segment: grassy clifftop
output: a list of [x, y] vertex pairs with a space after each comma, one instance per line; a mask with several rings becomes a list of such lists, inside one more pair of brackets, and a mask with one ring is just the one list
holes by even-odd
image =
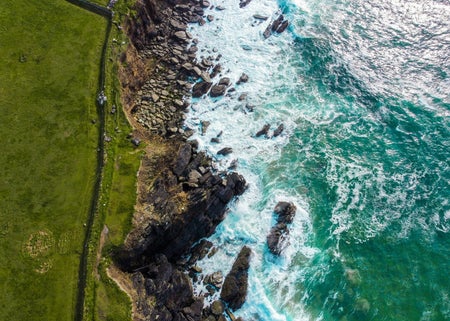
[[106, 20], [61, 0], [26, 1], [22, 0], [2, 0], [0, 4], [0, 55], [2, 59], [0, 66], [0, 177], [0, 320], [72, 320], [75, 303], [79, 261], [84, 233], [83, 224], [86, 220], [91, 200], [95, 176], [98, 135], [98, 126], [90, 121], [98, 117], [94, 100], [98, 89], [99, 63], [106, 25]]

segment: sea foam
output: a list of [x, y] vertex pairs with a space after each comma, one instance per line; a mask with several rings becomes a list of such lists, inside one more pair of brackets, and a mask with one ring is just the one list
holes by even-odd
[[[237, 91], [220, 98], [205, 97], [192, 100], [192, 109], [188, 114], [186, 125], [196, 130], [193, 138], [197, 140], [201, 149], [205, 150], [216, 159], [219, 169], [226, 169], [235, 158], [238, 164], [237, 171], [245, 177], [249, 185], [248, 190], [230, 206], [230, 212], [210, 239], [219, 249], [213, 257], [204, 259], [198, 263], [205, 275], [218, 271], [228, 273], [237, 254], [244, 244], [250, 245], [253, 252], [249, 274], [249, 293], [245, 304], [237, 313], [246, 319], [267, 320], [308, 320], [301, 304], [291, 299], [296, 295], [295, 284], [301, 272], [293, 262], [299, 255], [306, 259], [311, 257], [318, 251], [307, 244], [308, 234], [313, 233], [309, 216], [307, 200], [293, 189], [280, 189], [275, 182], [266, 182], [262, 179], [272, 163], [276, 163], [296, 127], [296, 121], [300, 116], [298, 109], [294, 108], [290, 100], [298, 80], [289, 65], [293, 39], [291, 34], [286, 33], [265, 39], [262, 34], [269, 23], [279, 15], [280, 11], [276, 0], [252, 1], [247, 7], [240, 9], [238, 1], [211, 1], [214, 6], [221, 5], [225, 10], [207, 10], [206, 14], [214, 15], [214, 20], [203, 26], [190, 26], [190, 33], [199, 40], [198, 58], [222, 56], [219, 60], [223, 73], [212, 81], [217, 82], [220, 77], [229, 77], [234, 84], [244, 72], [250, 77], [248, 83], [233, 85]], [[297, 213], [291, 228], [290, 243], [280, 257], [275, 257], [267, 250], [266, 237], [274, 223], [273, 209], [278, 201], [292, 201], [297, 207]], [[255, 137], [255, 133], [266, 124], [272, 124], [267, 137]], [[215, 155], [223, 147], [233, 147], [233, 153], [224, 157]], [[206, 294], [206, 289], [201, 280], [194, 285], [197, 294]], [[279, 137], [272, 137], [273, 130], [282, 123], [285, 129]], [[248, 93], [247, 101], [240, 101], [236, 98], [242, 93]], [[263, 21], [253, 18], [255, 14], [267, 16], [269, 20]], [[205, 133], [201, 134], [201, 126], [206, 121], [210, 123]], [[220, 133], [220, 144], [209, 142]], [[208, 303], [218, 298], [218, 293], [206, 299]]]

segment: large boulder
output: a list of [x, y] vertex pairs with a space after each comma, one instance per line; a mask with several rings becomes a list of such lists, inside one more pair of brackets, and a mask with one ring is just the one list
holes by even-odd
[[293, 220], [296, 212], [296, 207], [292, 202], [288, 202], [280, 201], [282, 202], [278, 202], [274, 209], [274, 212], [277, 216], [277, 222], [280, 223], [285, 223], [287, 224], [292, 223]]
[[267, 237], [267, 241], [268, 247], [271, 253], [275, 255], [280, 255], [283, 250], [288, 244], [287, 240], [289, 232], [288, 224], [292, 223], [296, 212], [296, 206], [291, 202], [286, 202], [282, 201], [278, 202], [274, 209], [274, 213], [277, 215], [276, 219], [277, 223], [272, 227]]
[[210, 93], [210, 96], [213, 97], [217, 97], [222, 96], [225, 94], [227, 87], [228, 86], [223, 84], [220, 84], [212, 86]]
[[185, 143], [180, 146], [176, 157], [175, 162], [173, 169], [174, 174], [178, 176], [181, 175], [186, 168], [190, 161], [192, 154], [192, 148], [190, 144]]
[[223, 301], [227, 303], [229, 308], [233, 310], [239, 309], [244, 303], [246, 298], [248, 287], [248, 271], [250, 263], [251, 249], [245, 245], [241, 250], [233, 265], [231, 270], [225, 279], [220, 296]]
[[212, 83], [204, 81], [202, 81], [197, 83], [193, 86], [192, 93], [192, 97], [197, 98], [202, 96], [208, 92], [212, 85]]
[[275, 255], [280, 255], [283, 249], [286, 247], [287, 243], [287, 238], [289, 231], [286, 224], [284, 223], [277, 223], [276, 225], [272, 227], [270, 232], [268, 236], [267, 237], [267, 241], [268, 247], [271, 253]]

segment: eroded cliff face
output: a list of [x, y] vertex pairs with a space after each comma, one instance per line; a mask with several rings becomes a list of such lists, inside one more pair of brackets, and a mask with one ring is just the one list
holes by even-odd
[[167, 161], [166, 155], [149, 155], [152, 159], [146, 157], [141, 168], [139, 182], [145, 182], [147, 177], [154, 177], [149, 186], [141, 187], [139, 191], [138, 202], [138, 210], [135, 215], [135, 227], [127, 238], [124, 249], [118, 257], [119, 263], [123, 269], [130, 271], [140, 268], [149, 262], [155, 255], [162, 254], [172, 263], [177, 263], [183, 256], [190, 255], [190, 250], [193, 244], [203, 238], [211, 235], [214, 231], [216, 226], [223, 220], [228, 202], [235, 196], [243, 193], [246, 187], [244, 178], [236, 173], [216, 173], [211, 167], [211, 160], [202, 153], [196, 152], [195, 143], [185, 143], [172, 140], [167, 142], [173, 145], [166, 149], [174, 159]]
[[206, 253], [204, 248], [192, 247], [201, 239], [211, 235], [225, 216], [227, 205], [233, 198], [243, 193], [246, 187], [245, 179], [237, 173], [220, 172], [215, 169], [212, 160], [203, 153], [197, 151], [197, 143], [187, 141], [192, 131], [183, 125], [184, 115], [189, 104], [192, 82], [200, 78], [210, 80], [211, 63], [198, 64], [195, 60], [195, 52], [192, 48], [190, 36], [186, 31], [187, 23], [201, 21], [204, 5], [210, 6], [208, 2], [148, 0], [141, 0], [136, 3], [136, 16], [128, 19], [125, 29], [131, 42], [126, 53], [122, 57], [119, 79], [122, 85], [122, 100], [125, 113], [135, 129], [135, 135], [147, 142], [147, 151], [143, 158], [139, 172], [138, 198], [133, 219], [133, 227], [123, 247], [116, 253], [115, 262], [122, 272], [113, 274], [133, 298], [133, 320], [190, 320], [223, 320], [223, 312], [214, 314], [210, 308], [203, 309], [203, 299], [193, 296], [192, 283], [186, 272], [191, 269], [197, 259]]

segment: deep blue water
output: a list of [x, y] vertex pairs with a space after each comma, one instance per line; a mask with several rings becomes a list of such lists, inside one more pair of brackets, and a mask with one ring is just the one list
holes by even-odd
[[[201, 263], [205, 273], [221, 270], [226, 273], [241, 246], [247, 243], [254, 251], [250, 273], [250, 290], [246, 304], [237, 314], [248, 320], [450, 320], [450, 146], [450, 1], [355, 1], [323, 1], [301, 0], [276, 2], [272, 0], [254, 1], [241, 10], [236, 0], [218, 0], [211, 3], [225, 7], [225, 11], [209, 10], [216, 19], [202, 27], [193, 26], [191, 31], [200, 41], [199, 58], [222, 54], [223, 75], [236, 81], [242, 72], [249, 74], [250, 82], [236, 86], [236, 92], [220, 99], [203, 98], [193, 102], [193, 108], [188, 117], [187, 126], [200, 129], [202, 120], [212, 122], [205, 135], [195, 134], [202, 147], [213, 155], [222, 147], [231, 146], [234, 150], [232, 155], [217, 159], [220, 167], [226, 168], [233, 159], [238, 159], [238, 170], [250, 182], [250, 189], [232, 206], [229, 214], [212, 239], [220, 249], [216, 256]], [[280, 257], [275, 257], [267, 251], [266, 237], [274, 221], [272, 209], [279, 200], [293, 201], [298, 209], [289, 237], [289, 244]], [[287, 32], [264, 39], [261, 32], [281, 12], [291, 21]], [[281, 137], [257, 138], [253, 135], [266, 123], [271, 124], [273, 129], [282, 122], [286, 128]], [[221, 144], [211, 144], [209, 140], [223, 130]], [[267, 15], [269, 20], [262, 22], [251, 17], [256, 13]], [[245, 102], [236, 98], [244, 92], [249, 95]], [[196, 290], [203, 291], [199, 283]]]

